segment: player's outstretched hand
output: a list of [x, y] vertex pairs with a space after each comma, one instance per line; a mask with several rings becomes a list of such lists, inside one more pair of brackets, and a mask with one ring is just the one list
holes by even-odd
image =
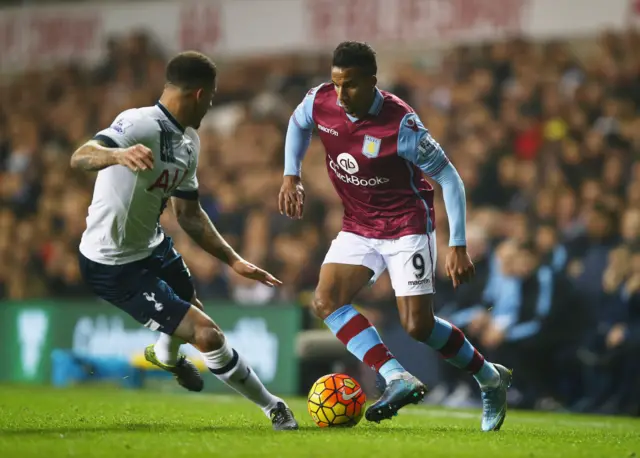
[[451, 251], [447, 254], [445, 268], [447, 276], [452, 279], [454, 288], [456, 288], [461, 284], [470, 281], [475, 274], [475, 268], [466, 250], [466, 247], [451, 247]]
[[125, 166], [134, 172], [153, 169], [154, 159], [152, 151], [141, 143], [127, 148], [116, 151], [118, 164]]
[[258, 281], [268, 286], [272, 287], [282, 285], [282, 282], [271, 274], [246, 261], [242, 259], [238, 259], [231, 266], [235, 272], [244, 277]]
[[285, 176], [279, 194], [279, 212], [291, 218], [301, 219], [304, 211], [305, 192], [300, 177], [294, 176]]

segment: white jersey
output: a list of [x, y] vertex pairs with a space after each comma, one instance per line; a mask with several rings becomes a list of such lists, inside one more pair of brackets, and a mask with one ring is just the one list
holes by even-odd
[[88, 211], [87, 226], [80, 244], [80, 251], [86, 258], [102, 264], [119, 265], [147, 258], [165, 237], [159, 223], [159, 218], [169, 198], [173, 196], [197, 200], [198, 183], [196, 173], [200, 144], [198, 133], [192, 128], [183, 129], [161, 103], [154, 106], [128, 110], [121, 113], [110, 127], [98, 133], [94, 138], [107, 146], [126, 148], [140, 143], [152, 150], [154, 157], [154, 170], [134, 172], [124, 166], [116, 165], [103, 169], [98, 173], [94, 188], [93, 199]]

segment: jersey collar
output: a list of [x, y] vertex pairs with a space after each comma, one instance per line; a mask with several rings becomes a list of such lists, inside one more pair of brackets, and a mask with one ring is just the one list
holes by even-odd
[[381, 111], [384, 99], [381, 93], [377, 87], [375, 89], [375, 93], [374, 100], [371, 107], [370, 106], [369, 114], [372, 115], [377, 116], [380, 112]]
[[163, 113], [169, 120], [173, 125], [183, 133], [185, 132], [185, 128], [181, 125], [163, 104], [157, 101], [156, 105]]
[[[370, 108], [368, 114], [373, 116], [377, 116], [381, 111], [384, 99], [379, 89], [376, 86], [375, 91], [374, 99]], [[350, 121], [355, 122], [359, 119], [346, 113], [345, 112]], [[340, 106], [342, 106], [337, 98], [335, 103]]]

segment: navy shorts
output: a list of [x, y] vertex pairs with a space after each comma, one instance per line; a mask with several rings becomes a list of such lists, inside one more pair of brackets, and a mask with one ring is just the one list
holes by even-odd
[[195, 293], [192, 278], [180, 254], [174, 249], [172, 239], [167, 236], [148, 258], [121, 265], [105, 265], [90, 260], [80, 253], [79, 258], [81, 272], [84, 280], [97, 296], [120, 308], [146, 327], [172, 335], [191, 306], [191, 301]]

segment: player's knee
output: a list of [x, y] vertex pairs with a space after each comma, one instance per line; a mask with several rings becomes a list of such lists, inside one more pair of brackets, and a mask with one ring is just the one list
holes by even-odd
[[339, 304], [332, 298], [327, 294], [317, 291], [312, 302], [312, 309], [315, 315], [319, 318], [323, 320], [327, 318], [332, 313], [344, 304]]
[[210, 322], [205, 325], [198, 326], [195, 330], [195, 346], [202, 352], [209, 352], [214, 351], [222, 347], [224, 343], [224, 335], [221, 329], [214, 323]]
[[420, 342], [426, 342], [431, 336], [435, 323], [435, 317], [431, 314], [425, 314], [419, 317], [410, 317], [404, 324], [403, 322], [406, 331], [412, 338]]

